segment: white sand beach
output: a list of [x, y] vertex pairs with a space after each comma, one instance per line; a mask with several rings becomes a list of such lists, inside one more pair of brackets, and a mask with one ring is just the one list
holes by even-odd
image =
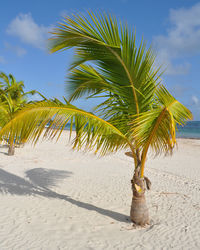
[[144, 227], [134, 227], [129, 218], [129, 213], [132, 195], [130, 182], [133, 172], [133, 159], [124, 155], [124, 151], [102, 158], [98, 158], [90, 153], [74, 152], [68, 142], [66, 130], [57, 143], [48, 141], [41, 142], [34, 147], [26, 144], [23, 148], [17, 148], [14, 157], [6, 155], [7, 149], [2, 146], [0, 152], [1, 161], [0, 166], [0, 197], [1, 201], [0, 212], [0, 249], [21, 249], [43, 249], [47, 250], [64, 249], [121, 249], [200, 249], [200, 140], [178, 139], [178, 147], [175, 151], [173, 156], [153, 158], [149, 156], [144, 174], [149, 177], [152, 183], [152, 189], [146, 193], [151, 221], [151, 225]]

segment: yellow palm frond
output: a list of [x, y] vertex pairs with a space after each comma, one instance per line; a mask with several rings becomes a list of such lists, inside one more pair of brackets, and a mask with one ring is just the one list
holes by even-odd
[[137, 148], [140, 148], [142, 150], [141, 175], [143, 176], [144, 165], [149, 147], [151, 147], [156, 154], [160, 152], [170, 152], [173, 148], [176, 141], [175, 132], [176, 124], [184, 124], [188, 119], [192, 119], [192, 115], [190, 111], [183, 105], [179, 102], [162, 86], [157, 90], [157, 106], [153, 109], [146, 112], [140, 114], [132, 123], [132, 137], [136, 138], [137, 144]]
[[[16, 142], [33, 141], [36, 143], [45, 130], [44, 136], [47, 138], [52, 138], [56, 137], [59, 138], [67, 123], [76, 124], [76, 137], [73, 143], [75, 148], [79, 149], [83, 147], [87, 150], [94, 150], [102, 155], [129, 146], [129, 142], [125, 135], [118, 129], [110, 123], [90, 113], [77, 108], [71, 105], [67, 105], [60, 103], [56, 103], [52, 101], [44, 101], [33, 104], [29, 104], [14, 117], [15, 118], [0, 130], [0, 139], [2, 140], [11, 136], [16, 139]], [[49, 123], [49, 128], [45, 129], [45, 128]]]

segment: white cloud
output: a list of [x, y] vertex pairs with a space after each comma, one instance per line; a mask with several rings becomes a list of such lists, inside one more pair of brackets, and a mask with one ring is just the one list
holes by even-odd
[[0, 56], [0, 63], [3, 64], [5, 63], [5, 60], [3, 56]]
[[195, 105], [199, 105], [199, 103], [200, 105], [199, 100], [197, 96], [192, 96], [192, 103]]
[[48, 33], [51, 27], [47, 27], [43, 25], [38, 25], [33, 19], [30, 13], [26, 14], [20, 14], [13, 20], [12, 20], [7, 29], [7, 33], [10, 35], [16, 36], [16, 37], [20, 38], [21, 41], [27, 44], [29, 44], [37, 48], [41, 49], [45, 48], [45, 43], [49, 35]]
[[154, 37], [154, 43], [158, 51], [158, 57], [159, 63], [163, 63], [167, 65], [167, 69], [166, 74], [187, 74], [190, 66], [189, 63], [184, 62], [183, 64], [173, 66], [171, 62], [175, 59], [178, 59], [195, 55], [200, 53], [200, 2], [189, 9], [183, 8], [175, 10], [171, 9], [170, 11], [169, 20], [171, 25], [167, 32], [166, 36], [162, 35]]
[[25, 49], [18, 46], [14, 46], [9, 43], [6, 42], [5, 44], [5, 48], [8, 50], [12, 51], [13, 52], [18, 56], [20, 57], [25, 55], [27, 52]]

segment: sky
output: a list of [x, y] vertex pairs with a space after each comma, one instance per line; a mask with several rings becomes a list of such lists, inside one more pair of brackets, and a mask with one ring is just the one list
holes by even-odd
[[[0, 70], [7, 74], [12, 73], [15, 77], [17, 81], [23, 80], [27, 91], [34, 89], [39, 91], [48, 98], [56, 97], [61, 99], [63, 96], [68, 97], [65, 88], [65, 84], [69, 67], [73, 59], [73, 51], [69, 50], [62, 52], [50, 54], [47, 48], [47, 40], [50, 36], [49, 32], [62, 20], [64, 16], [78, 13], [82, 14], [86, 14], [88, 9], [96, 12], [108, 12], [114, 14], [118, 19], [128, 23], [129, 26], [136, 29], [137, 40], [139, 43], [143, 37], [147, 42], [147, 46], [152, 45], [157, 55], [157, 63], [162, 64], [165, 71], [162, 77], [163, 82], [176, 98], [191, 110], [195, 120], [200, 120], [200, 81], [199, 77], [200, 69], [200, 1], [190, 0], [170, 0], [166, 1], [156, 0], [69, 0], [28, 0], [7, 0], [1, 2], [0, 31]], [[86, 100], [82, 98], [73, 104], [90, 111], [94, 103], [90, 100]]]

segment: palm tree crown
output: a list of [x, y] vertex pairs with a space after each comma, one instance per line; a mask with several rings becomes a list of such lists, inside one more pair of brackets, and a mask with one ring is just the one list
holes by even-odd
[[[73, 142], [74, 148], [92, 150], [103, 155], [124, 148], [130, 148], [135, 165], [132, 187], [133, 193], [131, 209], [131, 220], [137, 224], [143, 225], [149, 223], [149, 217], [145, 199], [145, 182], [148, 190], [150, 186], [150, 180], [144, 176], [144, 168], [148, 150], [150, 146], [156, 153], [171, 152], [176, 142], [176, 124], [183, 124], [188, 119], [192, 118], [190, 111], [173, 97], [162, 84], [159, 71], [154, 65], [155, 57], [151, 48], [147, 49], [143, 41], [137, 46], [135, 33], [126, 25], [118, 24], [116, 18], [110, 15], [96, 15], [89, 11], [89, 18], [78, 15], [65, 18], [52, 33], [52, 37], [50, 42], [51, 52], [74, 48], [75, 56], [66, 86], [67, 92], [70, 96], [69, 100], [65, 104], [57, 100], [48, 100], [28, 105], [23, 109], [5, 126], [0, 131], [1, 140], [9, 135], [19, 141], [31, 140], [37, 142], [47, 123], [49, 126], [43, 135], [49, 138], [59, 137], [67, 123], [71, 123], [70, 132], [74, 123], [76, 130], [76, 136]], [[95, 108], [95, 114], [79, 109], [71, 104], [71, 101], [83, 96], [91, 98], [102, 96], [105, 100]]]
[[[96, 15], [91, 12], [89, 12], [90, 19], [77, 15], [72, 18], [66, 17], [54, 32], [51, 41], [51, 52], [73, 47], [75, 48], [75, 59], [72, 65], [69, 80], [67, 83], [67, 90], [70, 95], [70, 99], [73, 100], [86, 95], [90, 97], [95, 97], [102, 94], [107, 99], [96, 107], [106, 121], [116, 127], [128, 140], [124, 145], [131, 146], [132, 152], [135, 157], [137, 164], [142, 161], [142, 157], [151, 145], [156, 152], [161, 151], [167, 152], [173, 148], [175, 141], [175, 132], [176, 124], [183, 124], [186, 119], [191, 118], [191, 113], [168, 92], [161, 82], [159, 71], [154, 65], [155, 57], [151, 48], [147, 49], [143, 40], [137, 48], [136, 42], [136, 34], [126, 25], [118, 24], [116, 19], [110, 15]], [[114, 138], [110, 137], [111, 142]], [[123, 139], [122, 146], [124, 146]]]
[[[95, 97], [100, 96], [104, 96], [104, 101], [96, 107], [95, 111], [99, 116], [90, 113], [79, 109], [69, 104], [61, 104], [50, 101], [41, 102], [27, 107], [19, 114], [20, 120], [16, 117], [13, 122], [19, 128], [19, 122], [24, 129], [32, 120], [32, 129], [29, 134], [25, 133], [27, 138], [37, 140], [46, 123], [51, 122], [51, 127], [58, 128], [47, 134], [51, 137], [62, 131], [67, 122], [76, 123], [77, 138], [74, 142], [74, 146], [79, 148], [84, 146], [88, 149], [94, 149], [102, 154], [104, 154], [115, 151], [121, 148], [130, 148], [135, 161], [135, 166], [138, 167], [142, 162], [141, 173], [141, 177], [143, 174], [143, 169], [147, 152], [150, 146], [157, 152], [167, 152], [171, 151], [175, 143], [175, 134], [176, 124], [183, 124], [186, 120], [191, 118], [191, 114], [189, 110], [176, 100], [166, 89], [161, 82], [159, 71], [154, 65], [155, 57], [151, 48], [147, 49], [146, 44], [142, 41], [137, 47], [135, 32], [126, 25], [122, 24], [118, 24], [116, 18], [110, 15], [99, 15], [89, 12], [89, 18], [78, 15], [71, 17], [66, 17], [52, 33], [52, 37], [50, 41], [51, 52], [74, 48], [75, 52], [75, 58], [71, 66], [70, 74], [66, 86], [67, 92], [70, 96], [70, 102], [82, 96]], [[22, 138], [20, 134], [22, 130], [15, 130], [17, 137]], [[2, 135], [8, 128], [9, 126], [2, 131]]]
[[[1, 72], [0, 73], [0, 87], [1, 85], [0, 92], [0, 128], [2, 128], [12, 120], [17, 112], [22, 109], [27, 102], [27, 95], [29, 94], [34, 95], [37, 91], [33, 90], [28, 92], [24, 92], [24, 86], [25, 88], [23, 81], [16, 81], [15, 77], [11, 74], [7, 75], [5, 73]], [[9, 146], [11, 145], [12, 147], [14, 138], [11, 134], [13, 133], [9, 133], [8, 135], [7, 133], [6, 141], [8, 142]]]

